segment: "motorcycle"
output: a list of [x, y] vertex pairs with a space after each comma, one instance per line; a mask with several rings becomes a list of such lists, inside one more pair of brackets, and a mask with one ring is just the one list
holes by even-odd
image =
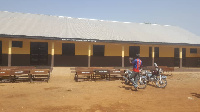
[[145, 72], [147, 79], [147, 83], [151, 82], [155, 83], [158, 88], [165, 88], [167, 85], [167, 79], [166, 81], [167, 77], [168, 76], [164, 76], [163, 73], [162, 75], [163, 71], [162, 69], [158, 67], [156, 63], [154, 63], [155, 69], [156, 70], [152, 70], [149, 72], [150, 71], [145, 71]]
[[[145, 89], [147, 84], [146, 82], [147, 80], [146, 76], [144, 76], [142, 75], [142, 71], [140, 71], [138, 81], [138, 88], [141, 89]], [[124, 74], [125, 72], [125, 76], [122, 77], [126, 80], [125, 81], [124, 83], [127, 85], [129, 85], [131, 81], [129, 80], [132, 78], [130, 78], [132, 74], [132, 71], [131, 71], [127, 69], [128, 70], [125, 70]], [[134, 81], [134, 78], [133, 79]]]

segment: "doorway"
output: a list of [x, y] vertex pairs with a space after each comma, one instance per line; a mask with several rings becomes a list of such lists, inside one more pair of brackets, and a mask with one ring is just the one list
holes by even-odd
[[30, 45], [30, 64], [33, 65], [48, 65], [48, 43], [46, 42], [31, 42]]
[[182, 48], [182, 66], [185, 67], [186, 67], [186, 48]]
[[179, 48], [174, 48], [174, 66], [178, 67], [177, 66], [179, 67], [180, 63], [179, 54]]

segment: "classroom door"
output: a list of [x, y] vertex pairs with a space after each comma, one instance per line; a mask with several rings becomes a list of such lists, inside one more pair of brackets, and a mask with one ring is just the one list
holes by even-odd
[[46, 42], [31, 42], [30, 49], [30, 64], [33, 65], [48, 65], [48, 43]]
[[185, 67], [186, 65], [186, 48], [182, 48], [182, 66]]
[[179, 55], [179, 48], [174, 48], [174, 66], [177, 66], [175, 67], [179, 66], [180, 62]]

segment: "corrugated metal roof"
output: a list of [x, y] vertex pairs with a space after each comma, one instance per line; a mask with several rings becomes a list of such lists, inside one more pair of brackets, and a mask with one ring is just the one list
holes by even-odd
[[134, 23], [126, 22], [110, 21], [91, 19], [79, 18], [75, 18], [59, 16], [42, 15], [36, 14], [10, 12], [0, 11], [0, 34], [13, 35], [39, 36], [46, 37], [69, 38], [93, 39], [106, 40], [129, 41], [152, 42], [175, 43], [200, 44], [200, 38], [192, 33], [181, 28], [174, 26], [165, 25], [149, 24]]

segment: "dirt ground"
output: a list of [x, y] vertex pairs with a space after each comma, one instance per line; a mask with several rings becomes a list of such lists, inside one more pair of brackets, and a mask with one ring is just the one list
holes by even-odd
[[173, 76], [168, 76], [168, 86], [164, 89], [156, 88], [153, 84], [148, 85], [146, 89], [140, 89], [136, 92], [130, 85], [124, 85], [123, 81], [119, 80], [113, 81], [99, 81], [95, 82], [91, 81], [80, 82], [76, 82], [73, 80], [73, 76], [58, 76], [52, 75], [49, 83], [43, 82], [37, 82], [31, 83], [27, 82], [21, 83], [0, 83], [0, 112], [65, 112], [128, 112], [136, 111], [149, 112], [156, 112], [160, 111], [165, 112], [200, 112], [200, 73], [189, 72], [180, 73], [173, 73]]

